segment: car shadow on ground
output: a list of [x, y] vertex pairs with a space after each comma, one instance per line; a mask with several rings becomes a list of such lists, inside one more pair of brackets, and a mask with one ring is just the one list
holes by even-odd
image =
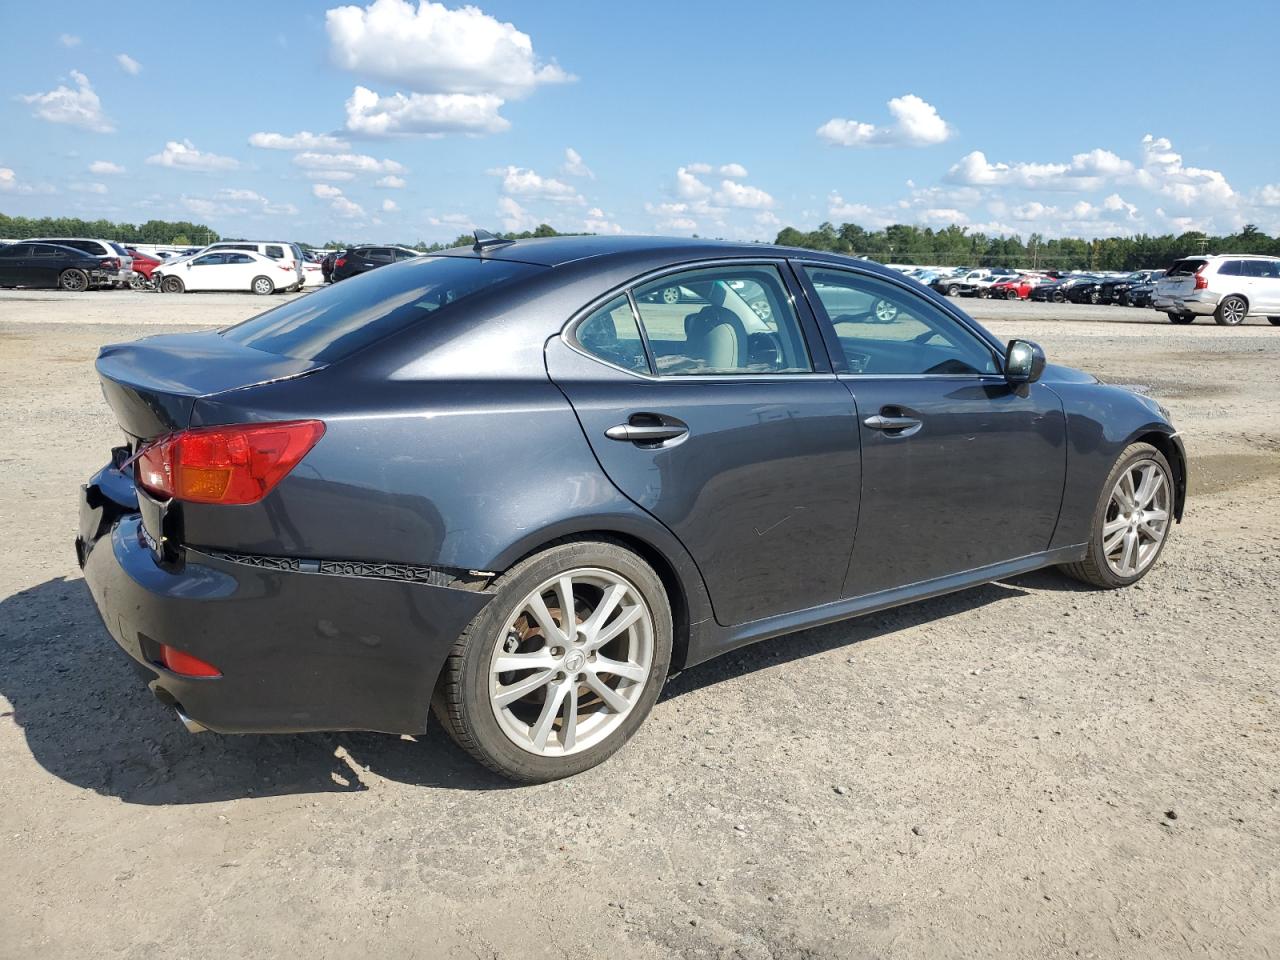
[[[56, 578], [0, 600], [0, 692], [11, 705], [0, 711], [0, 722], [20, 727], [33, 756], [47, 772], [67, 782], [132, 804], [159, 805], [213, 802], [252, 797], [363, 791], [369, 774], [409, 785], [466, 790], [510, 789], [513, 785], [474, 762], [435, 723], [427, 734], [414, 738], [368, 733], [249, 736], [191, 735], [182, 728], [171, 711], [154, 699], [102, 626], [83, 580]], [[991, 585], [804, 632], [734, 652], [671, 678], [661, 699], [668, 700], [778, 664], [853, 644], [1026, 593], [1016, 585]]]

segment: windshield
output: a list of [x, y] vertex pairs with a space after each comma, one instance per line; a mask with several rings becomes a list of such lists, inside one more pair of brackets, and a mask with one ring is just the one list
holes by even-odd
[[226, 338], [263, 351], [299, 359], [333, 362], [481, 291], [533, 275], [544, 268], [519, 262], [463, 257], [423, 257], [373, 271], [297, 299], [221, 332]]

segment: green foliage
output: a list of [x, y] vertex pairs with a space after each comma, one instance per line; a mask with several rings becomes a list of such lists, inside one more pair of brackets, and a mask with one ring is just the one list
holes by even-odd
[[78, 218], [58, 217], [31, 218], [25, 217], [11, 217], [0, 213], [0, 238], [16, 240], [34, 237], [82, 237], [112, 240], [125, 244], [138, 243], [185, 245], [197, 244], [202, 245], [218, 241], [221, 236], [206, 225], [183, 221], [175, 222], [151, 220], [139, 225], [102, 220], [86, 221]]
[[815, 231], [803, 232], [788, 226], [778, 232], [775, 244], [867, 257], [880, 262], [945, 266], [1005, 266], [1015, 269], [1055, 268], [1059, 269], [1134, 270], [1166, 267], [1179, 257], [1201, 253], [1253, 253], [1280, 256], [1280, 237], [1272, 237], [1258, 230], [1255, 225], [1246, 225], [1237, 235], [1209, 236], [1196, 232], [1158, 236], [1144, 235], [1090, 239], [1072, 238], [1046, 239], [1032, 232], [1025, 243], [1021, 237], [989, 237], [981, 233], [969, 234], [966, 227], [954, 225], [939, 229], [897, 223], [877, 231], [868, 231], [855, 224], [822, 223]]

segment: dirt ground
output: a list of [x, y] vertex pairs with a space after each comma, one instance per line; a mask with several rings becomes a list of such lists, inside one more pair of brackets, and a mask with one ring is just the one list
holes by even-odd
[[0, 597], [0, 957], [652, 957], [765, 958], [818, 957], [1275, 957], [1280, 945], [1280, 328], [1173, 326], [1152, 311], [1034, 304], [973, 303], [999, 336], [1038, 339], [1053, 359], [1152, 390], [1175, 414], [1192, 460], [1189, 510], [1155, 571], [1131, 590], [1100, 594], [1048, 571], [758, 645], [675, 677], [635, 741], [606, 765], [565, 783], [514, 789], [471, 763], [438, 728], [418, 740], [365, 734], [276, 737], [190, 736], [141, 685], [101, 628], [72, 557], [76, 486], [102, 463], [117, 434], [90, 366], [99, 344], [161, 331], [174, 322], [226, 323], [264, 308], [259, 297], [0, 294], [0, 511], [6, 542]]

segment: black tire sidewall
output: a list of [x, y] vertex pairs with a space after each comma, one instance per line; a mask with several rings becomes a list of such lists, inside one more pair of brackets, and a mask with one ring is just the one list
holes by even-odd
[[[1147, 443], [1131, 444], [1113, 466], [1104, 484], [1092, 520], [1088, 550], [1091, 559], [1101, 578], [1108, 587], [1125, 587], [1137, 582], [1154, 568], [1170, 538], [1171, 528], [1167, 529], [1155, 556], [1143, 570], [1131, 577], [1122, 577], [1114, 573], [1108, 565], [1103, 547], [1103, 529], [1105, 517], [1111, 494], [1122, 472], [1141, 460], [1150, 459], [1156, 461], [1163, 470], [1172, 495], [1173, 491], [1174, 474], [1166, 457], [1155, 447]], [[1173, 497], [1171, 495], [1169, 524], [1173, 524], [1172, 507]]]
[[[561, 544], [520, 564], [499, 581], [498, 595], [477, 617], [466, 631], [459, 680], [454, 692], [459, 702], [448, 704], [462, 713], [471, 742], [469, 747], [486, 765], [503, 775], [523, 782], [543, 782], [574, 775], [601, 763], [622, 747], [642, 724], [659, 697], [669, 669], [673, 643], [671, 608], [662, 581], [646, 562], [620, 545], [599, 540]], [[650, 678], [641, 698], [610, 738], [587, 750], [566, 757], [542, 758], [513, 744], [500, 727], [489, 698], [489, 663], [500, 633], [514, 609], [539, 584], [567, 569], [595, 566], [622, 575], [640, 591], [654, 619], [654, 650]]]

